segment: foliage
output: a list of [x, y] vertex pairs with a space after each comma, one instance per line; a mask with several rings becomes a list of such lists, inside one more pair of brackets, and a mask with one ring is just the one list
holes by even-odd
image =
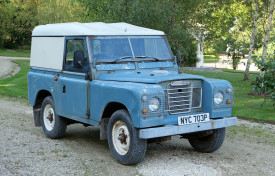
[[[199, 30], [203, 30], [205, 40], [202, 41], [204, 50], [206, 54], [212, 54], [216, 55], [226, 50], [229, 38], [233, 39], [244, 47], [244, 51], [247, 52], [252, 28], [253, 26], [251, 22], [253, 18], [253, 5], [251, 0], [231, 0], [225, 1], [217, 0], [184, 0], [180, 1], [168, 0], [154, 1], [156, 0], [141, 0], [137, 1], [131, 0], [92, 0], [42, 0], [1, 0], [0, 5], [0, 47], [13, 48], [24, 48], [24, 46], [29, 45], [32, 31], [35, 26], [43, 24], [70, 22], [126, 22], [136, 25], [164, 31], [166, 34], [174, 54], [180, 49], [184, 65], [189, 66], [193, 65], [196, 61], [196, 55], [197, 47], [195, 38], [193, 38], [190, 31]], [[262, 40], [265, 32], [265, 28], [267, 21], [269, 0], [257, 0], [259, 3], [259, 23], [255, 40], [254, 49], [262, 48]], [[270, 32], [270, 41], [274, 40], [275, 30]], [[198, 26], [202, 26], [202, 28], [195, 28]]]
[[88, 14], [89, 18], [94, 21], [115, 22], [119, 22], [121, 21], [136, 25], [159, 30], [164, 31], [167, 36], [173, 52], [175, 55], [179, 49], [182, 54], [182, 58], [184, 66], [194, 66], [197, 60], [196, 57], [196, 48], [195, 41], [187, 31], [187, 27], [182, 22], [183, 17], [181, 15], [183, 14], [183, 10], [185, 3], [171, 0], [164, 1], [146, 0], [135, 1], [127, 0], [122, 0], [112, 1], [108, 0], [100, 1], [93, 1], [83, 0], [89, 9]]
[[0, 19], [0, 47], [3, 46], [6, 48], [15, 48], [22, 47], [26, 45], [30, 45], [31, 39], [30, 41], [32, 31], [36, 25], [42, 24], [55, 23], [75, 21], [81, 21], [85, 20], [86, 7], [83, 6], [80, 2], [71, 0], [54, 1], [50, 0], [37, 1], [31, 0], [10, 0], [8, 1], [0, 1], [0, 12], [1, 10]]
[[233, 69], [236, 70], [240, 61], [241, 57], [245, 56], [244, 55], [244, 48], [242, 44], [243, 43], [241, 43], [233, 38], [228, 38], [227, 42], [228, 44], [227, 43], [227, 48], [226, 52], [228, 56], [231, 56]]
[[0, 25], [0, 44], [6, 48], [16, 48], [25, 46], [30, 44], [30, 40], [32, 31], [35, 26], [43, 24], [55, 23], [72, 22], [76, 21], [79, 22], [125, 22], [140, 26], [141, 26], [164, 31], [171, 45], [172, 50], [175, 54], [179, 50], [181, 50], [184, 64], [189, 66], [194, 64], [196, 61], [196, 46], [193, 39], [187, 31], [187, 27], [182, 23], [183, 17], [182, 16], [186, 2], [182, 2], [170, 0], [165, 1], [145, 0], [136, 1], [130, 0], [119, 0], [115, 1], [111, 0], [97, 0], [93, 1], [85, 0], [64, 0], [60, 1], [46, 0], [42, 1], [26, 0], [6, 0], [0, 2]]
[[[206, 54], [215, 54], [220, 53], [226, 50], [227, 38], [231, 38], [237, 41], [242, 44], [245, 50], [245, 53], [247, 53], [249, 48], [250, 38], [252, 32], [253, 26], [253, 15], [254, 5], [251, 0], [241, 0], [237, 1], [233, 0], [228, 1], [224, 2], [217, 8], [213, 8], [215, 9], [212, 14], [213, 18], [213, 23], [211, 20], [212, 31], [217, 30], [213, 35], [208, 36], [208, 40], [206, 40]], [[256, 34], [253, 48], [256, 50], [262, 47], [262, 43], [265, 31], [265, 28], [267, 21], [268, 8], [269, 0], [257, 0], [259, 5], [258, 19], [259, 23], [257, 29], [258, 32]], [[275, 31], [271, 32], [271, 40], [275, 35]], [[232, 31], [235, 33], [232, 35]]]
[[0, 22], [1, 26], [0, 27], [0, 32], [1, 36], [0, 37], [0, 41], [2, 41], [2, 45], [7, 48], [14, 48], [18, 46], [22, 46], [30, 43], [31, 32], [36, 22], [35, 21], [35, 12], [33, 9], [34, 2], [29, 0], [25, 1], [25, 2], [17, 0], [13, 0], [9, 1], [5, 1], [1, 3], [0, 4], [0, 9], [1, 13]]
[[270, 57], [265, 61], [264, 59], [260, 58], [255, 60], [255, 62], [256, 66], [265, 74], [257, 76], [255, 80], [255, 83], [252, 88], [252, 91], [259, 94], [266, 94], [270, 95], [267, 97], [271, 99], [274, 101], [275, 101], [275, 57]]
[[87, 9], [81, 2], [73, 0], [64, 0], [60, 1], [56, 0], [44, 0], [39, 2], [37, 5], [37, 16], [38, 24], [45, 24], [56, 23], [75, 22], [83, 22], [87, 19], [86, 18]]
[[[272, 41], [268, 44], [267, 49], [267, 53], [271, 55], [273, 55], [271, 54], [275, 55], [275, 41]], [[255, 55], [258, 55], [256, 56], [261, 57], [263, 52], [263, 46], [261, 47], [256, 51], [255, 50]]]

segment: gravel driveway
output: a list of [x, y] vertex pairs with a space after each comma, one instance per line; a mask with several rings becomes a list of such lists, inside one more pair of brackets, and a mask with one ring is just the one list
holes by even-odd
[[14, 75], [20, 71], [20, 69], [19, 65], [13, 62], [10, 61], [15, 60], [27, 60], [30, 58], [20, 57], [12, 57], [0, 56], [0, 79], [3, 79]]
[[226, 139], [222, 147], [218, 151], [208, 154], [199, 153], [193, 150], [188, 141], [177, 136], [173, 137], [172, 140], [159, 144], [148, 144], [148, 148], [145, 160], [140, 164], [133, 166], [125, 166], [118, 164], [112, 156], [106, 141], [99, 141], [99, 128], [93, 127], [84, 127], [78, 124], [68, 126], [65, 138], [57, 140], [52, 140], [44, 136], [41, 128], [34, 127], [32, 112], [32, 108], [25, 102], [20, 101], [15, 98], [6, 98], [0, 96], [0, 175], [106, 175], [137, 176], [135, 175], [153, 176], [157, 175], [164, 176], [218, 175], [245, 175], [249, 176], [254, 175], [275, 175], [275, 125], [252, 123], [245, 121], [239, 119], [238, 126], [228, 128]]
[[41, 128], [34, 127], [31, 107], [24, 102], [2, 98], [0, 104], [0, 175], [128, 175], [143, 175], [147, 176], [160, 175], [247, 175], [275, 175], [275, 130], [274, 125], [264, 124], [256, 124], [240, 120], [238, 127], [230, 127], [227, 131], [227, 137], [224, 144], [216, 153], [204, 154], [194, 151], [187, 141], [176, 136], [170, 141], [159, 144], [149, 144], [145, 160], [140, 164], [133, 166], [124, 166], [117, 163], [110, 153], [107, 142], [99, 140], [99, 128], [91, 127], [84, 127], [78, 124], [68, 126], [67, 132], [65, 138], [57, 140], [52, 140], [44, 136]]

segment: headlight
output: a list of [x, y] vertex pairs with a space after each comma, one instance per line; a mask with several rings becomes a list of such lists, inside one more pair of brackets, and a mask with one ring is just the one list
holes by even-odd
[[215, 104], [219, 104], [217, 105], [221, 104], [224, 98], [223, 94], [221, 92], [217, 92], [216, 94], [215, 92], [214, 99]]
[[155, 98], [152, 98], [149, 103], [149, 108], [152, 112], [156, 112], [158, 110], [160, 102], [159, 99]]

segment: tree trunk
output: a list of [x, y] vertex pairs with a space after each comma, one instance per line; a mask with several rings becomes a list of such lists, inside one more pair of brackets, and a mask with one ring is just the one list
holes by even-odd
[[199, 68], [203, 65], [204, 61], [203, 50], [204, 37], [203, 34], [200, 33], [198, 37], [196, 38], [198, 43], [197, 44], [197, 54], [198, 62], [196, 63], [196, 67]]
[[258, 3], [257, 0], [254, 0], [253, 3], [254, 5], [255, 3], [255, 8], [253, 20], [253, 29], [250, 40], [250, 44], [249, 55], [246, 66], [246, 69], [244, 75], [244, 81], [250, 80], [249, 79], [249, 71], [251, 62], [252, 54], [254, 44], [255, 34], [256, 36], [257, 22], [258, 7]]
[[271, 0], [270, 2], [270, 6], [268, 20], [267, 28], [265, 34], [264, 42], [263, 47], [263, 52], [262, 57], [265, 61], [266, 59], [267, 51], [267, 47], [269, 38], [269, 34], [271, 29], [272, 19], [274, 8], [274, 0]]
[[[267, 47], [269, 38], [269, 34], [271, 29], [272, 19], [274, 8], [274, 0], [271, 0], [270, 3], [270, 5], [268, 6], [270, 6], [268, 18], [268, 22], [265, 34], [263, 49], [263, 52], [262, 57], [264, 60], [265, 61], [266, 61], [267, 53]], [[263, 78], [265, 73], [262, 70], [260, 73], [261, 78], [262, 76]], [[261, 86], [264, 87], [264, 83], [262, 82]]]

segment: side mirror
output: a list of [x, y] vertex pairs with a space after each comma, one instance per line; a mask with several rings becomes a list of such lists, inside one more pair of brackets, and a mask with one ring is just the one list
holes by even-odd
[[177, 52], [177, 64], [179, 68], [181, 65], [182, 60], [181, 59], [181, 51], [179, 49]]

